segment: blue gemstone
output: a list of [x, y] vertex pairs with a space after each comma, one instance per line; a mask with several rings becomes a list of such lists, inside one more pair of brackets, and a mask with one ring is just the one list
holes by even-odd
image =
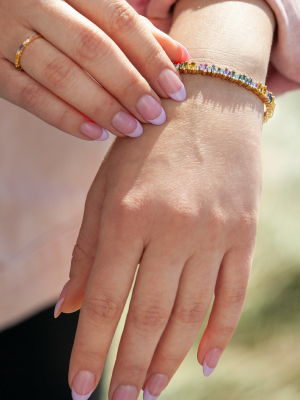
[[248, 85], [252, 87], [253, 85], [253, 81], [251, 77], [248, 81]]
[[21, 51], [24, 47], [23, 43], [19, 48], [18, 50]]
[[238, 74], [236, 74], [235, 77], [238, 81], [240, 77], [240, 75]]
[[212, 65], [211, 70], [213, 73], [217, 71], [216, 66], [214, 65]]

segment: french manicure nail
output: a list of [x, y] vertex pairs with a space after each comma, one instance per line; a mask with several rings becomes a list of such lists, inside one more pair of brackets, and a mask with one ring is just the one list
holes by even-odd
[[139, 121], [127, 113], [123, 111], [120, 111], [113, 117], [112, 124], [116, 130], [127, 136], [135, 138], [141, 136], [143, 132], [143, 130], [142, 126]]
[[151, 123], [155, 125], [162, 125], [166, 120], [166, 114], [162, 106], [150, 95], [143, 95], [139, 100], [136, 106], [136, 107], [138, 111], [144, 119]]
[[173, 39], [181, 48], [182, 52], [182, 56], [180, 62], [189, 61], [190, 59], [190, 55], [188, 51], [182, 44], [177, 41]]
[[96, 378], [94, 374], [88, 371], [79, 371], [75, 376], [72, 383], [72, 396], [73, 400], [86, 400], [90, 397], [93, 392], [95, 388], [95, 382]]
[[160, 374], [152, 374], [147, 381], [146, 387], [144, 391], [143, 398], [143, 400], [154, 400], [158, 399], [159, 396], [166, 386], [168, 381], [168, 377], [166, 375]]
[[215, 369], [217, 365], [221, 355], [221, 350], [216, 348], [210, 350], [205, 354], [203, 368], [203, 373], [205, 377], [207, 377], [212, 374], [212, 373]]
[[133, 386], [127, 385], [122, 385], [118, 387], [117, 388], [114, 393], [113, 400], [136, 400], [137, 396], [137, 388]]
[[54, 318], [57, 318], [61, 313], [60, 309], [61, 310], [67, 291], [70, 283], [70, 279], [64, 286], [62, 290], [56, 305], [55, 307], [54, 314]]
[[172, 70], [168, 69], [164, 69], [160, 74], [158, 78], [158, 82], [161, 87], [164, 91], [167, 94], [173, 99], [177, 101], [183, 101], [186, 99], [187, 93], [186, 95], [186, 90], [182, 82], [179, 78]]
[[104, 141], [104, 140], [108, 139], [109, 135], [107, 131], [96, 123], [89, 121], [82, 123], [81, 129], [81, 133], [90, 138], [99, 141]]

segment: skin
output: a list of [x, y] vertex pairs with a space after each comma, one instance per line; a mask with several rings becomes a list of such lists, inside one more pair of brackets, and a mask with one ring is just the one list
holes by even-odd
[[[69, 376], [70, 388], [77, 372], [83, 370], [94, 373], [98, 382], [101, 376], [108, 350], [131, 286], [138, 263], [140, 264], [109, 390], [109, 400], [119, 385], [133, 385], [140, 391], [152, 373], [165, 374], [169, 382], [190, 349], [199, 331], [212, 299], [214, 303], [205, 332], [199, 345], [198, 360], [203, 365], [205, 354], [211, 349], [225, 350], [236, 328], [243, 306], [254, 253], [262, 179], [261, 146], [261, 134], [263, 122], [263, 105], [259, 98], [239, 86], [211, 77], [184, 75], [183, 79], [188, 95], [187, 101], [177, 104], [169, 100], [161, 100], [169, 117], [166, 124], [160, 127], [145, 126], [146, 134], [133, 142], [129, 139], [116, 139], [92, 184], [87, 198], [82, 226], [74, 251], [70, 274], [71, 281], [62, 308], [63, 312], [72, 312], [81, 307], [80, 317], [70, 363]], [[191, 53], [191, 59], [230, 68], [264, 82], [266, 76], [275, 22], [272, 12], [262, 0], [237, 1], [231, 2], [212, 0], [180, 0], [175, 7], [171, 36], [181, 40]]]
[[[0, 96], [5, 99], [25, 109], [59, 129], [82, 139], [88, 139], [81, 133], [81, 128], [85, 122], [93, 121], [117, 136], [125, 136], [112, 125], [113, 116], [120, 111], [128, 113], [143, 123], [148, 123], [137, 108], [138, 100], [145, 95], [151, 96], [161, 105], [160, 97], [169, 98], [158, 83], [158, 75], [166, 68], [171, 70], [179, 76], [171, 61], [181, 61], [183, 52], [180, 45], [143, 18], [124, 0], [97, 0], [85, 1], [71, 0], [67, 2], [56, 0], [0, 0], [0, 34], [3, 39], [0, 44]], [[21, 43], [36, 32], [41, 33], [45, 39], [39, 39], [30, 44], [23, 54], [21, 60], [22, 67], [27, 74], [21, 73], [13, 66], [16, 52]], [[91, 76], [86, 75], [84, 68]], [[102, 86], [98, 85], [96, 79]]]

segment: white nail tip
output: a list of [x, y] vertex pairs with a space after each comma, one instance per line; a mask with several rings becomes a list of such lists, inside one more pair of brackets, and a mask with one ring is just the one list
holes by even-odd
[[205, 377], [207, 377], [212, 374], [212, 372], [216, 369], [214, 368], [209, 368], [205, 362], [204, 361], [203, 369], [203, 373]]
[[100, 138], [97, 139], [97, 141], [102, 141], [107, 140], [109, 136], [108, 132], [104, 129], [102, 127], [103, 131], [103, 132]]
[[143, 400], [154, 400], [158, 399], [159, 396], [155, 397], [150, 394], [146, 386], [143, 396]]
[[136, 127], [135, 131], [130, 134], [125, 135], [133, 138], [135, 138], [141, 136], [143, 133], [143, 128], [139, 121], [137, 120], [136, 119], [137, 125], [137, 129]]
[[59, 301], [58, 302], [55, 307], [54, 313], [54, 317], [57, 318], [60, 311], [62, 305], [64, 301], [64, 298], [63, 298]]
[[187, 95], [186, 90], [184, 85], [183, 84], [181, 88], [178, 92], [170, 94], [169, 92], [168, 94], [173, 100], [180, 101], [184, 101], [186, 99]]
[[85, 400], [89, 399], [91, 395], [93, 392], [93, 391], [88, 394], [84, 395], [78, 395], [72, 388], [72, 399], [75, 400]]
[[162, 109], [161, 114], [156, 118], [152, 120], [147, 120], [152, 124], [157, 125], [161, 125], [165, 123], [166, 121], [166, 114], [163, 108]]

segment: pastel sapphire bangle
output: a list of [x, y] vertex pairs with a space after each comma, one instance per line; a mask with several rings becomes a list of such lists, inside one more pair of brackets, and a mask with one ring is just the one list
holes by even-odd
[[193, 62], [186, 62], [182, 63], [173, 63], [180, 73], [208, 75], [213, 77], [217, 77], [230, 82], [235, 83], [251, 91], [256, 95], [262, 100], [266, 107], [264, 114], [264, 122], [267, 122], [269, 118], [273, 116], [275, 109], [276, 104], [275, 101], [275, 97], [272, 93], [268, 91], [266, 86], [259, 82], [255, 82], [252, 78], [247, 76], [243, 74], [240, 74], [233, 70], [232, 71], [227, 68], [223, 69], [214, 65], [202, 64], [197, 63]]

